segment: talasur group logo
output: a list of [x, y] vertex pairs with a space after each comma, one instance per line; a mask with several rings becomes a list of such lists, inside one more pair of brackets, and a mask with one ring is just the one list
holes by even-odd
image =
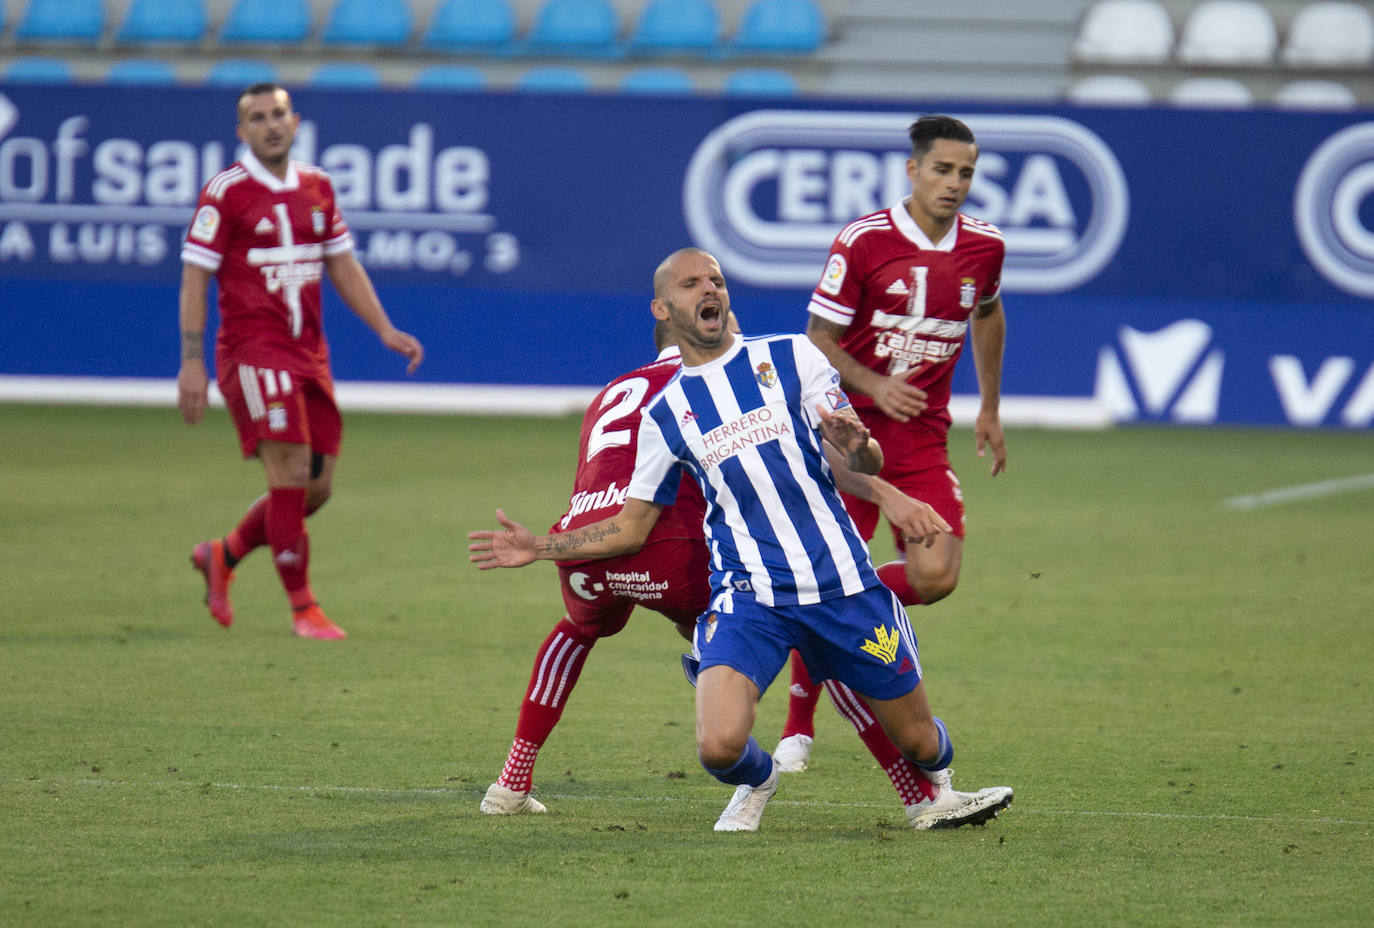
[[[683, 187], [684, 214], [694, 241], [717, 256], [728, 275], [759, 285], [811, 288], [821, 279], [829, 246], [837, 232], [851, 220], [897, 203], [911, 189], [905, 171], [910, 113], [866, 113], [759, 109], [721, 124], [700, 143], [688, 166]], [[964, 211], [1001, 228], [1008, 246], [1002, 284], [1010, 291], [1050, 293], [1071, 290], [1094, 277], [1116, 254], [1126, 231], [1130, 200], [1124, 174], [1112, 150], [1096, 135], [1076, 122], [1053, 115], [963, 115], [980, 142], [979, 168]]]
[[1321, 143], [1309, 158], [1301, 173], [1294, 195], [1294, 218], [1299, 240], [1305, 253], [1316, 269], [1334, 285], [1355, 296], [1374, 297], [1374, 207], [1370, 204], [1374, 191], [1374, 121], [1344, 128]]

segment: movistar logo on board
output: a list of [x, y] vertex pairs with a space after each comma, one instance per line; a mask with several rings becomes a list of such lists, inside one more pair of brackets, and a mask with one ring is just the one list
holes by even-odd
[[[683, 188], [684, 211], [694, 241], [717, 256], [727, 274], [758, 285], [812, 288], [820, 278], [829, 246], [844, 223], [898, 202], [911, 188], [905, 170], [910, 113], [859, 113], [820, 111], [759, 110], [726, 121], [703, 140], [690, 160]], [[1125, 234], [1130, 199], [1123, 171], [1113, 152], [1098, 136], [1076, 122], [1059, 117], [1032, 115], [978, 115], [963, 117], [980, 141], [978, 169], [965, 212], [1001, 227], [1008, 247], [1002, 283], [1009, 291], [1062, 293], [1091, 280], [1114, 256]]]

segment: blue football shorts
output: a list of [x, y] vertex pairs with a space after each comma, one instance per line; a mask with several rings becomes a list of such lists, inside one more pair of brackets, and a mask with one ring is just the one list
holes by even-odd
[[860, 694], [882, 700], [898, 698], [915, 689], [922, 677], [916, 639], [902, 605], [886, 587], [878, 586], [847, 597], [806, 605], [767, 606], [737, 594], [731, 597], [730, 611], [710, 610], [697, 619], [692, 652], [702, 670], [715, 665], [728, 665], [751, 679], [762, 695], [787, 662], [790, 649], [799, 650], [815, 682], [828, 679], [841, 681]]

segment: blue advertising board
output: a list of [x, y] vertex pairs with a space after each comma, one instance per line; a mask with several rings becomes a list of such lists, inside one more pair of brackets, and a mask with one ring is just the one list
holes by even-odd
[[[669, 251], [693, 243], [720, 259], [741, 322], [749, 332], [799, 331], [831, 239], [846, 222], [903, 196], [907, 125], [922, 112], [953, 111], [979, 135], [981, 156], [968, 211], [1003, 228], [1008, 248], [1003, 287], [1010, 326], [1003, 387], [1009, 401], [1090, 403], [1113, 420], [1368, 428], [1374, 417], [1374, 121], [1370, 114], [914, 104], [690, 98], [302, 89], [293, 95], [303, 120], [295, 155], [329, 169], [360, 254], [395, 322], [423, 340], [429, 356], [413, 378], [331, 294], [326, 299], [327, 326], [339, 381], [592, 388], [649, 357], [651, 272]], [[172, 378], [177, 366], [176, 300], [180, 243], [202, 183], [236, 157], [234, 93], [220, 89], [0, 86], [0, 378]], [[976, 394], [972, 365], [965, 361], [956, 375], [955, 393]]]

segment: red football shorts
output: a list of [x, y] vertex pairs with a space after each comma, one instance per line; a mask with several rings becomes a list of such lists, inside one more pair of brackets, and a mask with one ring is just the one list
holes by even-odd
[[259, 442], [266, 440], [309, 445], [316, 454], [338, 455], [342, 431], [341, 417], [334, 399], [332, 378], [309, 378], [287, 372], [230, 363], [221, 370], [218, 383], [238, 434], [244, 458], [255, 456]]
[[[959, 481], [948, 460], [946, 435], [907, 423], [899, 423], [876, 410], [859, 410], [861, 417], [883, 450], [884, 464], [880, 476], [908, 495], [932, 506], [950, 525], [954, 536], [965, 537], [965, 511]], [[843, 498], [847, 509], [865, 539], [872, 540], [880, 517], [879, 506], [847, 495]], [[898, 550], [905, 551], [905, 544], [900, 532], [893, 529], [893, 535]]]
[[647, 545], [636, 554], [559, 567], [560, 583], [569, 619], [582, 631], [598, 638], [610, 637], [623, 629], [636, 605], [658, 612], [690, 632], [698, 616], [705, 611], [709, 603], [709, 555], [704, 540], [664, 539]]

